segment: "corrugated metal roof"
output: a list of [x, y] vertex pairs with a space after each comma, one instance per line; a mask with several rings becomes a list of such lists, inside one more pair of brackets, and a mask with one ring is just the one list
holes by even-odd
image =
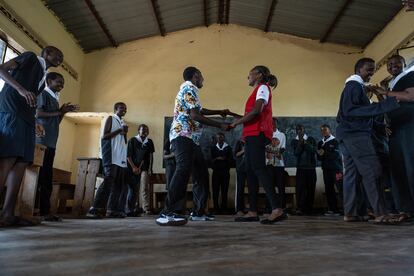
[[[265, 30], [272, 4], [275, 3], [268, 30], [274, 32], [284, 33], [302, 37], [355, 46], [364, 47], [375, 37], [396, 14], [402, 7], [400, 1], [392, 0], [257, 0], [127, 0], [43, 0], [46, 6], [55, 13], [68, 30], [74, 36], [85, 51], [90, 51], [137, 39], [205, 25], [205, 12], [207, 16], [207, 25], [217, 23], [219, 19], [219, 10], [223, 11], [222, 18], [226, 23], [226, 11], [229, 10], [229, 23], [237, 24]], [[95, 13], [87, 2], [92, 3]], [[100, 23], [96, 16], [100, 18]]]

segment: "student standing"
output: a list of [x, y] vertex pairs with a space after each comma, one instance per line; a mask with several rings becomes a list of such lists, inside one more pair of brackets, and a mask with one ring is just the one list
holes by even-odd
[[274, 123], [273, 128], [273, 134], [272, 139], [278, 139], [277, 150], [274, 150], [275, 155], [274, 156], [274, 161], [273, 177], [273, 181], [278, 189], [279, 196], [281, 201], [281, 206], [284, 210], [286, 207], [285, 184], [285, 175], [286, 175], [284, 159], [283, 154], [286, 150], [286, 138], [285, 134], [278, 129], [278, 124], [277, 119], [274, 119], [273, 122]]
[[46, 87], [38, 97], [37, 102], [36, 123], [44, 126], [45, 131], [45, 135], [43, 136], [36, 137], [36, 143], [46, 146], [44, 155], [43, 164], [39, 171], [38, 186], [40, 197], [39, 203], [40, 205], [40, 215], [47, 221], [61, 221], [60, 217], [54, 215], [50, 215], [50, 198], [53, 187], [53, 166], [56, 148], [59, 132], [59, 126], [61, 121], [66, 113], [77, 110], [77, 106], [69, 103], [65, 103], [60, 108], [59, 103], [59, 94], [64, 86], [64, 79], [62, 75], [55, 72], [47, 73], [46, 80]]
[[339, 149], [339, 143], [336, 138], [332, 135], [331, 130], [329, 125], [325, 124], [320, 127], [322, 138], [322, 140], [318, 142], [317, 150], [318, 158], [321, 162], [321, 166], [323, 171], [323, 176], [325, 187], [325, 192], [327, 200], [328, 206], [328, 211], [324, 214], [327, 216], [340, 216], [339, 212], [335, 188], [337, 181], [337, 175], [343, 172], [342, 160], [341, 155]]
[[167, 139], [164, 144], [163, 155], [164, 163], [165, 167], [166, 185], [166, 189], [167, 191], [175, 170], [176, 165], [175, 161], [175, 157], [174, 154], [171, 149], [171, 144], [168, 138]]
[[296, 159], [296, 165], [297, 169], [296, 174], [296, 197], [298, 209], [296, 213], [298, 215], [312, 215], [316, 184], [317, 179], [316, 172], [316, 151], [317, 147], [315, 139], [305, 133], [305, 129], [303, 125], [296, 125], [296, 132], [297, 136], [292, 141], [292, 146]]
[[362, 178], [362, 183], [370, 204], [373, 209], [375, 217], [375, 223], [388, 224], [395, 223], [394, 219], [388, 216], [383, 199], [383, 191], [379, 188], [380, 172], [380, 165], [371, 138], [373, 123], [373, 116], [379, 115], [397, 109], [399, 106], [398, 101], [394, 96], [378, 103], [371, 104], [367, 96], [366, 91], [365, 83], [369, 81], [375, 70], [375, 61], [369, 58], [361, 58], [355, 65], [354, 70], [355, 74], [349, 77], [346, 81], [340, 100], [337, 118], [338, 126], [336, 130], [343, 156], [344, 168], [345, 171], [343, 183], [344, 195], [344, 221], [359, 221], [362, 214], [358, 212], [358, 201], [362, 196], [359, 190], [359, 178]]
[[[212, 168], [213, 168], [212, 180], [213, 196], [214, 208], [216, 212], [224, 212], [227, 208], [227, 201], [229, 184], [230, 178], [230, 169], [232, 161], [232, 150], [230, 146], [225, 142], [225, 138], [224, 133], [221, 132], [216, 135], [217, 139], [217, 143], [212, 147], [211, 151], [211, 155], [213, 164]], [[219, 204], [219, 196], [221, 192], [221, 204]]]
[[0, 197], [3, 196], [2, 192], [6, 183], [7, 190], [0, 220], [0, 226], [28, 226], [35, 225], [31, 222], [14, 216], [14, 210], [20, 186], [26, 167], [33, 162], [35, 145], [35, 131], [44, 132], [42, 127], [35, 128], [36, 98], [44, 89], [47, 70], [50, 67], [58, 67], [63, 61], [63, 55], [61, 51], [55, 47], [51, 46], [47, 46], [42, 51], [40, 56], [36, 56], [33, 52], [26, 52], [11, 60], [5, 63], [0, 65], [0, 77], [6, 82], [0, 94]]
[[151, 215], [150, 205], [149, 182], [149, 177], [152, 173], [153, 161], [153, 154], [155, 151], [154, 145], [152, 140], [148, 138], [149, 132], [148, 125], [142, 124], [138, 126], [138, 135], [132, 138], [128, 142], [127, 156], [129, 172], [128, 191], [128, 196], [127, 203], [128, 207], [127, 214], [132, 215], [138, 213], [137, 207], [138, 190], [139, 192], [143, 210], [146, 215]]
[[119, 102], [114, 105], [114, 114], [108, 117], [102, 130], [101, 139], [101, 151], [104, 179], [103, 183], [99, 186], [92, 206], [86, 216], [89, 218], [98, 219], [102, 218], [103, 213], [106, 208], [106, 217], [121, 218], [125, 217], [124, 210], [124, 204], [120, 204], [120, 196], [126, 181], [127, 155], [127, 137], [128, 127], [124, 122], [122, 118], [124, 117], [127, 111], [127, 107], [125, 103]]
[[249, 73], [248, 78], [249, 86], [255, 87], [252, 92], [246, 103], [244, 117], [233, 113], [237, 118], [231, 125], [231, 128], [243, 123], [243, 136], [246, 142], [245, 149], [245, 158], [249, 191], [249, 198], [250, 210], [245, 216], [234, 219], [241, 222], [259, 221], [257, 210], [257, 195], [259, 182], [263, 185], [268, 200], [271, 206], [272, 211], [268, 218], [261, 221], [264, 224], [272, 224], [287, 218], [286, 214], [284, 214], [277, 196], [265, 163], [265, 148], [272, 138], [273, 130], [272, 107], [272, 98], [271, 87], [275, 88], [277, 85], [277, 80], [275, 76], [271, 74], [268, 68], [264, 66], [255, 66]]
[[414, 214], [414, 148], [413, 144], [414, 130], [414, 71], [414, 67], [405, 70], [405, 61], [403, 57], [397, 55], [390, 58], [387, 63], [387, 67], [388, 71], [393, 77], [389, 84], [390, 92], [384, 92], [390, 97], [396, 97], [401, 101], [399, 109], [389, 112], [388, 117], [390, 121], [391, 134], [389, 138], [390, 165], [392, 180], [392, 190], [394, 195], [394, 199], [398, 210], [401, 214], [401, 220], [411, 219]]
[[[202, 124], [213, 126], [228, 131], [229, 125], [209, 119], [204, 115], [213, 115], [215, 114], [226, 115], [229, 110], [209, 110], [201, 107], [198, 94], [203, 85], [204, 79], [200, 71], [194, 67], [187, 67], [183, 73], [184, 82], [181, 86], [175, 100], [174, 116], [170, 131], [170, 139], [176, 162], [176, 169], [172, 178], [168, 191], [164, 209], [156, 221], [157, 224], [163, 226], [177, 226], [187, 224], [187, 218], [176, 213], [182, 210], [182, 203], [186, 195], [187, 184], [191, 173], [191, 169], [199, 171], [207, 171], [205, 164], [204, 158], [198, 154], [197, 148], [202, 132]], [[208, 180], [198, 181], [193, 184], [205, 183]], [[208, 174], [202, 173], [198, 175], [208, 175]], [[197, 214], [198, 217], [204, 214]], [[204, 207], [199, 209], [204, 211]]]

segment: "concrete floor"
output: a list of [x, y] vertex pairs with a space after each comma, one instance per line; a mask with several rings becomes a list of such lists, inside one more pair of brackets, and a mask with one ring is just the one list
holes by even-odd
[[263, 226], [257, 223], [235, 223], [231, 216], [220, 216], [216, 222], [191, 222], [183, 227], [161, 227], [156, 225], [151, 217], [140, 218], [93, 220], [66, 220], [60, 223], [48, 223], [35, 227], [15, 229], [0, 229], [0, 275], [130, 275], [308, 275], [414, 275], [414, 226], [378, 226], [367, 223], [343, 223], [340, 218], [308, 217], [291, 217], [286, 221], [277, 225]]

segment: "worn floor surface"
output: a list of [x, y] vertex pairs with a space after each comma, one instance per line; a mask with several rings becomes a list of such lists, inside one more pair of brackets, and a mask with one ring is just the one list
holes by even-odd
[[343, 223], [340, 218], [310, 217], [292, 217], [278, 225], [266, 226], [255, 223], [235, 223], [231, 216], [219, 216], [215, 222], [189, 222], [185, 227], [161, 227], [155, 224], [152, 217], [138, 218], [93, 220], [80, 219], [76, 220], [67, 219], [59, 223], [48, 223], [35, 227], [15, 229], [0, 229], [0, 275], [170, 275], [344, 275], [414, 275], [414, 225], [396, 226], [379, 226], [366, 223]]

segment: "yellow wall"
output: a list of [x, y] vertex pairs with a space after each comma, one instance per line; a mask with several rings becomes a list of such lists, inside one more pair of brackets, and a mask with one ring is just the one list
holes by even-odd
[[[66, 71], [61, 68], [51, 68], [51, 71], [57, 71], [63, 74], [65, 79], [65, 88], [62, 92], [61, 97], [61, 102], [66, 102], [79, 103], [82, 74], [82, 70], [84, 65], [84, 54], [81, 49], [76, 43], [70, 34], [68, 34], [61, 23], [49, 11], [40, 0], [0, 0], [18, 16], [21, 24], [31, 29], [40, 41], [45, 41], [46, 44], [53, 45], [61, 49], [64, 54], [65, 62], [75, 69], [79, 76], [78, 81], [71, 77]], [[75, 142], [74, 135], [76, 128], [74, 124], [64, 119], [61, 126], [61, 134], [58, 141], [55, 166], [65, 170], [71, 170], [72, 158], [72, 151]], [[38, 53], [42, 50], [8, 19], [2, 14], [0, 14], [0, 29], [4, 32], [26, 50]]]
[[[361, 54], [345, 54], [351, 52], [358, 52], [358, 49], [319, 43], [313, 41], [275, 34], [266, 34], [258, 30], [233, 25], [225, 26], [214, 25], [207, 28], [201, 27], [170, 34], [165, 37], [155, 37], [124, 44], [115, 49], [107, 49], [87, 54], [84, 67], [81, 100], [82, 111], [111, 111], [115, 101], [124, 101], [128, 106], [128, 113], [125, 118], [134, 124], [145, 123], [150, 126], [150, 135], [155, 143], [156, 149], [154, 170], [160, 173], [164, 117], [172, 115], [174, 99], [182, 79], [182, 71], [186, 66], [194, 65], [201, 69], [205, 79], [204, 87], [200, 93], [201, 103], [206, 108], [229, 108], [239, 113], [243, 111], [244, 103], [250, 92], [247, 82], [248, 71], [255, 65], [266, 64], [279, 79], [279, 85], [273, 98], [274, 114], [288, 116], [334, 116], [337, 111], [338, 100], [345, 79], [351, 72], [355, 61]], [[135, 131], [135, 126], [130, 128]]]

